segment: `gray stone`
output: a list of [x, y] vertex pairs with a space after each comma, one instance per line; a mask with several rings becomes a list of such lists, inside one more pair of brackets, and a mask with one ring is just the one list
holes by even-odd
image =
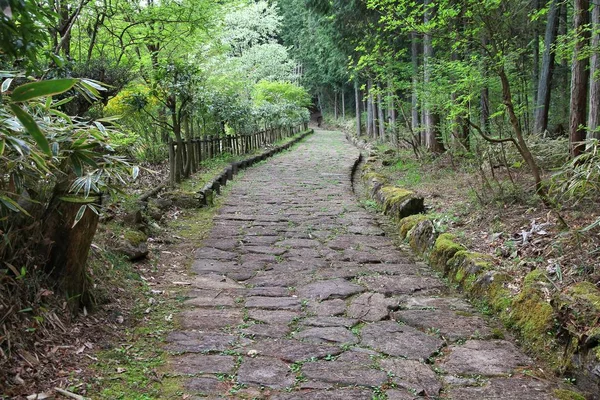
[[214, 274], [209, 274], [196, 277], [190, 282], [192, 288], [201, 289], [212, 289], [216, 290], [235, 289], [244, 289], [244, 286], [240, 285], [235, 281], [222, 275]]
[[196, 377], [186, 381], [184, 386], [187, 390], [197, 394], [208, 395], [217, 395], [222, 394], [227, 392], [229, 388], [229, 384], [225, 381], [221, 381], [214, 377]]
[[480, 317], [476, 315], [460, 315], [448, 310], [404, 310], [392, 313], [392, 319], [398, 320], [412, 326], [423, 330], [427, 330], [431, 328], [439, 332], [441, 336], [451, 341], [455, 341], [459, 339], [480, 338], [490, 338], [492, 334], [485, 321]]
[[355, 325], [359, 322], [358, 319], [345, 318], [341, 317], [310, 317], [312, 318], [307, 318], [301, 321], [301, 324], [305, 326], [322, 327], [342, 327], [349, 328]]
[[346, 311], [346, 304], [342, 299], [332, 300], [319, 302], [312, 300], [308, 302], [307, 307], [307, 311], [312, 314], [319, 316], [336, 316], [343, 315]]
[[179, 318], [184, 329], [211, 330], [218, 330], [227, 327], [237, 326], [243, 322], [241, 311], [234, 309], [217, 310], [211, 309], [197, 309], [195, 310], [182, 312]]
[[341, 327], [327, 327], [323, 328], [310, 328], [299, 332], [294, 335], [295, 339], [303, 340], [314, 343], [331, 343], [346, 344], [344, 343], [354, 344], [358, 343], [358, 338], [351, 333], [348, 329]]
[[295, 340], [282, 339], [276, 340], [263, 340], [253, 344], [249, 348], [257, 351], [258, 355], [276, 358], [289, 362], [297, 362], [313, 358], [322, 358], [330, 355], [335, 356], [343, 352], [339, 347], [330, 345], [306, 343]]
[[248, 297], [245, 304], [247, 308], [257, 308], [269, 310], [281, 310], [300, 311], [302, 306], [300, 301], [298, 298], [288, 297], [262, 297], [256, 296], [254, 297]]
[[242, 249], [243, 252], [253, 254], [269, 255], [276, 256], [280, 256], [286, 253], [287, 250], [279, 247], [263, 246], [244, 246]]
[[517, 349], [512, 343], [501, 340], [492, 340], [488, 341], [474, 340], [469, 340], [463, 346], [454, 345], [449, 348], [450, 352], [449, 356], [439, 366], [449, 373], [461, 375], [475, 375], [494, 376], [512, 373], [516, 368], [532, 365], [532, 360]]
[[270, 398], [273, 400], [372, 400], [372, 391], [368, 390], [354, 389], [336, 389], [327, 391], [323, 390], [306, 391], [294, 393], [281, 393]]
[[284, 287], [257, 287], [249, 290], [248, 295], [249, 296], [275, 297], [285, 297], [291, 295], [288, 289]]
[[170, 333], [166, 340], [167, 344], [166, 349], [173, 352], [184, 352], [195, 353], [215, 351], [224, 351], [230, 348], [237, 338], [232, 335], [228, 334], [211, 332], [209, 333], [190, 331], [176, 331]]
[[195, 259], [205, 260], [208, 259], [212, 260], [229, 261], [235, 261], [238, 257], [237, 253], [229, 251], [224, 251], [216, 248], [204, 247], [197, 250], [194, 255]]
[[430, 336], [407, 325], [401, 325], [392, 321], [384, 321], [371, 324], [364, 327], [361, 332], [362, 339], [361, 343], [370, 347], [376, 350], [392, 356], [404, 357], [410, 359], [426, 359], [430, 357], [442, 347], [443, 341], [436, 337]]
[[422, 398], [420, 397], [414, 396], [413, 394], [405, 390], [399, 389], [394, 389], [386, 391], [387, 400], [414, 400]]
[[242, 333], [247, 336], [250, 336], [254, 338], [279, 338], [284, 337], [290, 333], [291, 329], [287, 325], [277, 324], [254, 324], [246, 328], [242, 329]]
[[439, 395], [442, 385], [437, 376], [430, 367], [418, 361], [394, 358], [380, 360], [381, 369], [394, 375], [392, 381], [401, 388], [408, 389], [421, 396], [435, 397]]
[[180, 356], [173, 358], [170, 361], [171, 367], [177, 372], [183, 374], [229, 374], [234, 371], [235, 363], [234, 357], [230, 356], [213, 355], [209, 355], [187, 354], [189, 355]]
[[293, 321], [295, 318], [299, 318], [301, 314], [293, 311], [277, 310], [249, 309], [248, 314], [249, 318], [258, 321], [269, 324], [284, 324], [286, 325]]
[[487, 383], [482, 386], [466, 387], [458, 387], [450, 388], [447, 393], [448, 398], [455, 400], [470, 400], [474, 399], [497, 400], [512, 400], [516, 399], [523, 400], [554, 400], [557, 398], [550, 394], [552, 389], [546, 382], [522, 377], [513, 377], [511, 378], [498, 378], [492, 379]]
[[316, 361], [318, 362], [305, 363], [302, 368], [303, 375], [309, 379], [316, 380], [339, 385], [347, 385], [360, 386], [377, 387], [387, 382], [388, 378], [386, 373], [363, 365], [350, 362], [328, 361]]
[[293, 385], [295, 378], [287, 364], [280, 360], [268, 358], [259, 357], [257, 358], [245, 358], [242, 363], [238, 371], [238, 382], [245, 384], [250, 384], [268, 387], [276, 389], [281, 389]]
[[304, 298], [320, 300], [339, 299], [343, 299], [353, 295], [365, 291], [364, 287], [347, 281], [343, 279], [333, 279], [331, 280], [324, 280], [311, 283], [298, 289], [298, 293], [299, 297]]
[[461, 299], [453, 297], [431, 297], [409, 296], [401, 300], [400, 305], [401, 309], [416, 310], [430, 310], [435, 309], [468, 312], [474, 312], [474, 308], [465, 301]]
[[403, 276], [393, 276], [378, 275], [374, 276], [366, 276], [359, 279], [360, 283], [365, 285], [369, 291], [379, 292], [387, 296], [410, 294], [417, 292], [424, 294], [437, 294], [444, 291], [446, 287], [439, 279], [431, 277], [425, 277], [413, 275]]
[[348, 308], [347, 315], [350, 317], [369, 322], [379, 321], [387, 318], [389, 314], [389, 308], [398, 303], [397, 300], [386, 298], [383, 294], [377, 293], [364, 293], [353, 299]]

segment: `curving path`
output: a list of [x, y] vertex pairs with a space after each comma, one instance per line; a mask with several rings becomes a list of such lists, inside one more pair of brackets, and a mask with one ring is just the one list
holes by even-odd
[[533, 362], [510, 342], [494, 338], [501, 337], [471, 306], [460, 298], [448, 294], [444, 283], [434, 276], [426, 265], [416, 262], [411, 255], [397, 248], [378, 226], [374, 216], [360, 207], [351, 191], [350, 172], [358, 153], [339, 132], [318, 131], [293, 149], [247, 171], [236, 180], [224, 206], [219, 211], [210, 237], [196, 253], [192, 269], [196, 273], [185, 311], [180, 314], [181, 329], [168, 337], [168, 349], [174, 354], [170, 361], [174, 372], [185, 376], [186, 391], [197, 397], [220, 398], [322, 399], [326, 400], [443, 398], [452, 399], [552, 399], [552, 385], [542, 380], [529, 378], [519, 372], [534, 368]]

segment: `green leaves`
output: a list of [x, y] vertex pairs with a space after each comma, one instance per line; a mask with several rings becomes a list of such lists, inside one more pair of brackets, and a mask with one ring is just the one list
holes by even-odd
[[15, 102], [22, 102], [34, 99], [36, 98], [50, 96], [63, 93], [71, 89], [78, 81], [78, 79], [62, 79], [48, 80], [29, 83], [16, 87], [11, 96], [11, 100]]
[[49, 143], [48, 141], [31, 115], [24, 111], [18, 104], [10, 103], [9, 105], [12, 111], [17, 118], [21, 123], [25, 129], [33, 138], [42, 151], [46, 154], [52, 156]]

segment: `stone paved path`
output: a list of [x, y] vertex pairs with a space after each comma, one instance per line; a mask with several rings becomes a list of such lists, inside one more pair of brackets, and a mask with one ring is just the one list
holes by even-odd
[[494, 332], [469, 304], [457, 297], [448, 295], [444, 283], [434, 276], [424, 264], [416, 263], [412, 256], [398, 249], [377, 225], [374, 216], [359, 206], [351, 191], [350, 172], [358, 153], [338, 132], [318, 131], [295, 149], [248, 170], [233, 183], [232, 191], [218, 214], [210, 237], [196, 253], [193, 268], [195, 275], [186, 308], [180, 315], [181, 329], [168, 337], [168, 349], [174, 353], [170, 363], [175, 373], [184, 375], [188, 392], [199, 398], [341, 399], [348, 400], [436, 398], [460, 399], [551, 399], [553, 388], [543, 380], [524, 377], [519, 371], [534, 368], [531, 360], [508, 341], [493, 338]]

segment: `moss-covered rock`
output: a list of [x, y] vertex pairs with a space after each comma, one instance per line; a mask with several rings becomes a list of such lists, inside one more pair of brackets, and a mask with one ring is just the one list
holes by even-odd
[[417, 254], [422, 255], [426, 253], [430, 250], [434, 243], [437, 236], [432, 221], [428, 219], [425, 219], [418, 222], [410, 232], [408, 236], [409, 243], [411, 247]]
[[582, 395], [576, 392], [570, 390], [562, 389], [555, 389], [554, 394], [558, 400], [586, 400], [586, 398]]
[[403, 218], [399, 221], [398, 225], [399, 231], [399, 235], [401, 239], [406, 239], [409, 232], [420, 222], [424, 220], [428, 220], [429, 219], [426, 215], [422, 214], [415, 214]]
[[464, 287], [465, 290], [469, 290], [471, 287], [465, 287], [468, 282], [472, 284], [481, 273], [490, 269], [493, 264], [493, 258], [488, 255], [480, 253], [470, 252], [466, 250], [460, 250], [448, 261], [446, 266], [447, 273], [450, 279]]
[[383, 185], [378, 191], [374, 193], [374, 197], [377, 202], [382, 205], [384, 213], [394, 218], [400, 219], [414, 214], [418, 214], [424, 212], [424, 199], [421, 197], [417, 197], [414, 192], [390, 185]]
[[510, 318], [511, 322], [520, 332], [523, 337], [534, 347], [539, 351], [545, 352], [551, 344], [549, 339], [555, 336], [547, 333], [553, 331], [555, 314], [553, 308], [545, 298], [545, 293], [548, 287], [549, 283], [542, 270], [533, 270], [525, 277], [521, 291], [514, 299], [511, 306]]
[[466, 249], [462, 245], [456, 242], [454, 236], [448, 233], [440, 234], [436, 240], [430, 255], [430, 264], [435, 268], [442, 272], [447, 273], [447, 263], [456, 253]]
[[128, 241], [132, 245], [136, 246], [147, 241], [147, 237], [143, 232], [135, 230], [129, 230], [124, 233], [124, 239]]

